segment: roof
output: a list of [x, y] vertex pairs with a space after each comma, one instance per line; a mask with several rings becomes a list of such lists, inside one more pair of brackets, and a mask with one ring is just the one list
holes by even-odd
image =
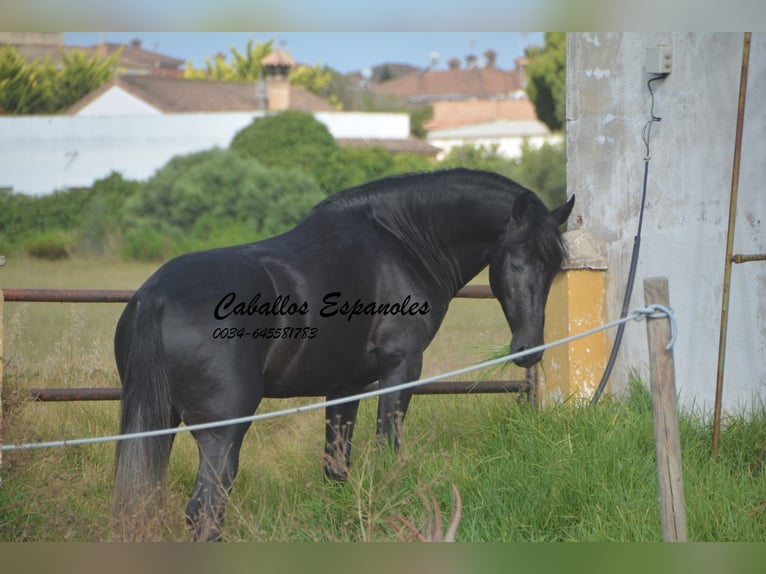
[[[75, 115], [103, 94], [116, 86], [165, 113], [218, 112], [250, 111], [263, 109], [256, 95], [256, 86], [252, 83], [185, 79], [159, 76], [129, 75], [122, 75], [98, 88], [68, 108], [66, 114]], [[290, 85], [290, 109], [306, 111], [337, 111], [330, 103], [299, 86]]]
[[141, 48], [139, 42], [124, 45], [122, 44], [108, 43], [85, 47], [81, 46], [67, 46], [44, 44], [24, 44], [15, 46], [19, 53], [29, 60], [40, 60], [48, 57], [54, 62], [59, 62], [63, 60], [64, 55], [76, 51], [83, 51], [90, 54], [100, 54], [104, 56], [109, 56], [122, 49], [117, 64], [118, 68], [125, 70], [150, 72], [155, 71], [173, 71], [180, 73], [179, 67], [184, 64], [184, 60], [164, 55]]
[[504, 97], [523, 88], [520, 70], [505, 71], [498, 68], [483, 67], [469, 69], [428, 70], [402, 76], [370, 87], [375, 93], [388, 93], [405, 100], [426, 102], [435, 100], [448, 99]]
[[132, 70], [141, 69], [151, 70], [158, 69], [177, 69], [186, 62], [182, 59], [176, 58], [143, 49], [139, 40], [126, 45], [113, 43], [106, 43], [85, 48], [88, 51], [96, 52], [106, 56], [110, 56], [120, 50], [122, 50], [118, 60], [118, 67]]
[[383, 139], [361, 138], [337, 138], [338, 145], [363, 148], [381, 147], [393, 153], [413, 153], [434, 156], [441, 152], [441, 148], [433, 145], [425, 141], [410, 137], [405, 139]]
[[528, 121], [537, 120], [535, 106], [531, 101], [525, 98], [517, 98], [513, 99], [486, 99], [437, 101], [432, 103], [434, 117], [425, 123], [425, 128], [430, 131], [499, 120]]

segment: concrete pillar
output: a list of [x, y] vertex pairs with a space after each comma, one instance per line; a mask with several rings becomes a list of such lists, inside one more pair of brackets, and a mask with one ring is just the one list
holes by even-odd
[[[545, 340], [551, 342], [583, 332], [601, 325], [607, 321], [606, 294], [607, 285], [606, 270], [606, 260], [586, 233], [582, 230], [573, 230], [564, 234], [569, 254], [568, 260], [552, 285], [546, 309]], [[610, 349], [610, 334], [603, 331], [548, 350], [544, 354], [540, 379], [542, 404], [549, 405], [571, 398], [591, 398], [602, 376]]]

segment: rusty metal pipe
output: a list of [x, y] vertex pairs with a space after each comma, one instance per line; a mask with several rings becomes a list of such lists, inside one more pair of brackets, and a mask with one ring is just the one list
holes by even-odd
[[127, 302], [133, 294], [133, 290], [103, 290], [81, 289], [37, 289], [3, 288], [4, 301], [25, 302], [122, 302]]
[[[490, 380], [488, 381], [437, 381], [414, 389], [414, 394], [423, 395], [458, 394], [482, 394], [520, 392], [529, 392], [533, 384], [529, 381], [523, 380], [506, 381]], [[80, 387], [78, 388], [32, 388], [29, 392], [32, 400], [40, 402], [99, 401], [121, 400], [122, 391], [121, 387]], [[379, 388], [378, 383], [374, 383], [365, 387], [364, 392], [375, 390]], [[323, 395], [299, 395], [303, 396], [325, 396]]]
[[752, 255], [734, 254], [731, 258], [732, 263], [739, 264], [749, 262], [762, 261], [766, 260], [766, 254], [756, 254]]
[[720, 436], [722, 401], [728, 321], [733, 247], [735, 226], [742, 143], [750, 50], [751, 32], [746, 32], [744, 36], [738, 106], [730, 197], [729, 213], [723, 287], [719, 343], [718, 363], [712, 439], [711, 449], [714, 456], [717, 452]]
[[[14, 302], [91, 302], [124, 303], [129, 301], [135, 291], [131, 290], [104, 290], [82, 289], [36, 289], [14, 288], [2, 288], [5, 301]], [[455, 297], [466, 298], [495, 298], [489, 285], [468, 285], [458, 291]]]

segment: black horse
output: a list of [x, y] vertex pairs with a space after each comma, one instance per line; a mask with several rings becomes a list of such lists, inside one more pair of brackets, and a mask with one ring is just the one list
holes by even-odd
[[[550, 212], [533, 192], [498, 174], [461, 169], [387, 178], [337, 193], [318, 204], [304, 220], [287, 233], [256, 243], [188, 254], [169, 261], [151, 276], [127, 304], [114, 334], [116, 360], [123, 387], [121, 433], [127, 433], [250, 416], [264, 397], [323, 396], [335, 398], [353, 395], [377, 379], [382, 389], [420, 377], [423, 352], [436, 333], [456, 292], [488, 264], [492, 290], [499, 300], [512, 332], [510, 351], [515, 352], [543, 343], [544, 310], [551, 283], [565, 256], [559, 229], [571, 212], [575, 198]], [[249, 423], [193, 432], [199, 448], [199, 471], [186, 514], [197, 540], [219, 538], [225, 503], [238, 469], [239, 450]], [[117, 514], [126, 512], [160, 486], [173, 444], [170, 436], [122, 441], [116, 448], [114, 506]], [[325, 473], [330, 479], [346, 478], [353, 426], [359, 401], [327, 408]], [[379, 397], [377, 433], [395, 447], [411, 396], [411, 390]], [[540, 352], [516, 361], [528, 367], [542, 358]]]

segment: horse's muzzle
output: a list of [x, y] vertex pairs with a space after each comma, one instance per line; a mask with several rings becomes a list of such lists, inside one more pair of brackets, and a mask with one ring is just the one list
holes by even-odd
[[[543, 351], [536, 351], [536, 352], [529, 354], [523, 356], [518, 358], [513, 361], [516, 365], [523, 368], [527, 368], [531, 367], [537, 363], [542, 359], [543, 355]], [[512, 349], [512, 354], [518, 353], [526, 350], [528, 348], [526, 346], [522, 346], [516, 349]]]

